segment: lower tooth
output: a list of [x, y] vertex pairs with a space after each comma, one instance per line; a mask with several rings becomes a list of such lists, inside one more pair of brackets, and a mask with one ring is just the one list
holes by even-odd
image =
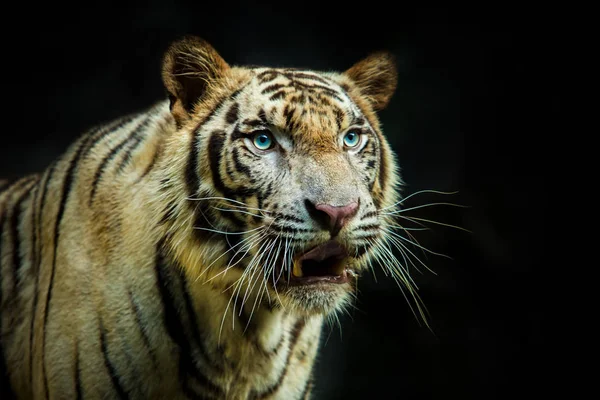
[[293, 270], [293, 275], [296, 277], [302, 277], [303, 275], [302, 270], [300, 266], [300, 263], [294, 263]]

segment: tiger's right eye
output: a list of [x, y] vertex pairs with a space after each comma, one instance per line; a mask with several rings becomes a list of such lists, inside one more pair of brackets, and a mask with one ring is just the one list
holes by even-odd
[[256, 148], [262, 151], [265, 151], [270, 149], [274, 146], [275, 142], [273, 138], [271, 133], [267, 131], [259, 131], [254, 134], [252, 140], [253, 143]]

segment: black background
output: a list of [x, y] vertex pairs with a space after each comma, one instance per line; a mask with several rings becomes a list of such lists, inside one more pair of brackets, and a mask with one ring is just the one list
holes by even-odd
[[428, 255], [427, 265], [438, 274], [413, 272], [429, 314], [433, 332], [419, 325], [395, 284], [378, 272], [376, 281], [368, 276], [360, 283], [357, 309], [341, 317], [341, 335], [337, 326], [326, 330], [316, 374], [315, 399], [404, 398], [497, 398], [515, 395], [544, 395], [556, 370], [548, 323], [553, 294], [540, 260], [544, 250], [547, 166], [542, 160], [559, 102], [555, 94], [557, 66], [551, 53], [557, 42], [546, 22], [550, 18], [546, 11], [517, 8], [440, 8], [368, 1], [340, 4], [313, 3], [302, 1], [267, 4], [194, 1], [188, 3], [155, 0], [115, 5], [104, 3], [85, 7], [20, 5], [4, 15], [5, 23], [16, 22], [15, 27], [3, 27], [4, 122], [0, 152], [0, 176], [9, 178], [42, 170], [84, 130], [94, 124], [149, 106], [164, 96], [160, 75], [160, 59], [169, 42], [184, 34], [197, 34], [210, 42], [230, 64], [306, 67], [319, 70], [344, 70], [373, 50], [388, 49], [398, 57], [399, 87], [389, 107], [380, 113], [383, 128], [399, 158], [408, 194], [424, 189], [460, 192], [451, 196], [414, 196], [406, 206], [444, 200], [471, 206], [467, 209], [434, 206], [411, 214], [468, 228], [472, 234], [440, 226], [416, 236], [424, 246], [451, 256], [453, 260]]

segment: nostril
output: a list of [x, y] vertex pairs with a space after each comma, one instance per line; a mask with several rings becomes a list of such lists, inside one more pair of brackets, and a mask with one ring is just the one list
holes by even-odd
[[307, 199], [306, 199], [304, 203], [307, 211], [313, 221], [315, 221], [321, 225], [325, 228], [329, 229], [330, 225], [330, 216], [326, 213], [322, 211], [317, 209], [314, 203]]
[[333, 235], [336, 235], [343, 227], [357, 212], [359, 207], [359, 202], [355, 201], [343, 206], [335, 206], [327, 204], [314, 204], [307, 199], [305, 203], [312, 218], [323, 224], [331, 231]]

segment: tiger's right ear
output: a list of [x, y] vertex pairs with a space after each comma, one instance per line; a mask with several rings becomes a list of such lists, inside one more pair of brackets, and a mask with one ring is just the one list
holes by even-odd
[[196, 104], [214, 82], [220, 79], [230, 67], [210, 44], [200, 38], [192, 36], [186, 36], [170, 45], [163, 58], [162, 77], [164, 85], [169, 95], [171, 112], [179, 126], [190, 117]]

